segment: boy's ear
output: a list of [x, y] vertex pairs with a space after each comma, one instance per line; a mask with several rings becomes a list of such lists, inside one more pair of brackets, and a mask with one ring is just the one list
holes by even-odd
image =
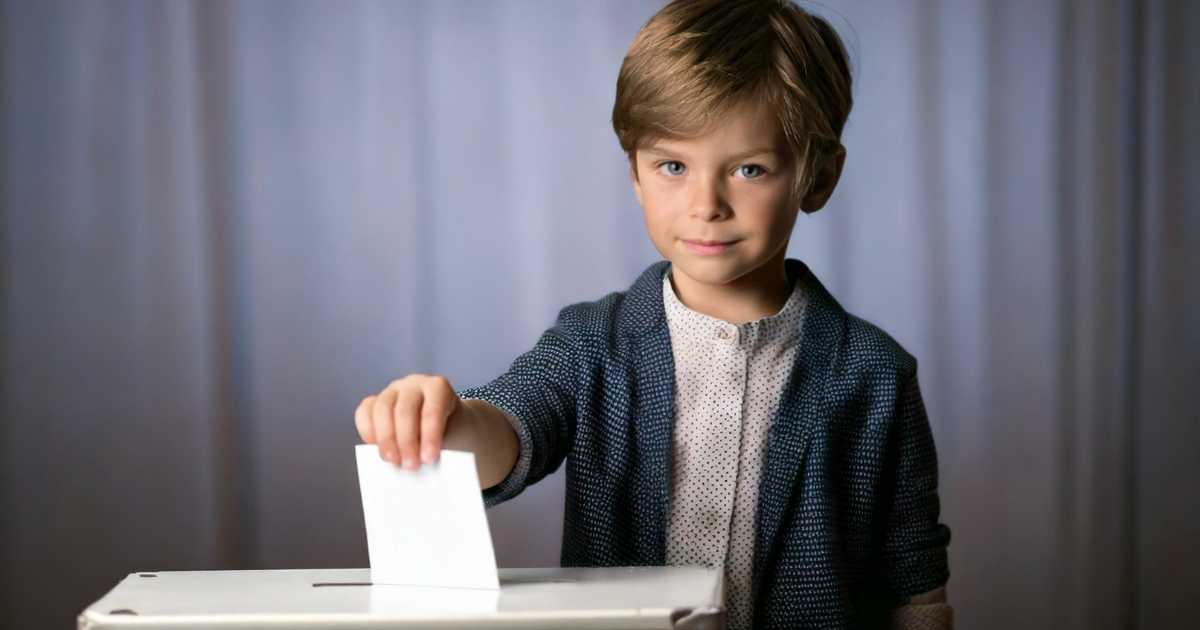
[[811, 214], [823, 208], [835, 189], [841, 175], [846, 155], [846, 150], [844, 146], [839, 144], [838, 148], [826, 161], [818, 173], [808, 194], [802, 199], [800, 207], [806, 213]]

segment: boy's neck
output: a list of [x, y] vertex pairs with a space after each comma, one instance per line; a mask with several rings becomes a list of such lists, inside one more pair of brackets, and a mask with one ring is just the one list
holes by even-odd
[[773, 316], [781, 311], [791, 295], [793, 288], [787, 277], [784, 261], [785, 256], [782, 251], [779, 256], [735, 281], [719, 285], [706, 284], [696, 281], [672, 266], [671, 283], [680, 302], [692, 310], [734, 324], [741, 324]]

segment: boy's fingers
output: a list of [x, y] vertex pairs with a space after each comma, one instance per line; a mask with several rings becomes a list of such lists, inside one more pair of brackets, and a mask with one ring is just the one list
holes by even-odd
[[394, 389], [387, 388], [375, 400], [372, 407], [372, 422], [375, 434], [375, 442], [378, 446], [379, 452], [382, 459], [394, 463], [398, 461], [398, 450], [395, 440], [395, 426], [392, 415], [397, 393]]
[[405, 468], [415, 468], [419, 465], [418, 454], [418, 442], [420, 427], [419, 423], [424, 394], [419, 387], [407, 387], [400, 391], [395, 404], [395, 434], [400, 456], [400, 460]]
[[375, 443], [375, 435], [372, 417], [372, 411], [375, 400], [378, 396], [368, 396], [359, 404], [355, 411], [355, 425], [364, 443], [371, 444]]
[[447, 418], [457, 407], [458, 397], [444, 378], [437, 377], [429, 380], [425, 385], [424, 400], [421, 415], [420, 437], [421, 447], [420, 453], [421, 461], [427, 463], [435, 461], [441, 448]]

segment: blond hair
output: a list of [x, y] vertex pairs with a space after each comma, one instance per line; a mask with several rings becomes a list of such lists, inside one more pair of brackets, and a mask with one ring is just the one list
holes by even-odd
[[633, 165], [636, 150], [661, 139], [702, 135], [723, 115], [746, 98], [768, 102], [778, 115], [797, 168], [794, 192], [798, 199], [809, 191], [824, 160], [840, 146], [840, 135], [852, 105], [850, 60], [843, 43], [829, 23], [788, 0], [675, 0], [658, 11], [640, 30], [629, 47], [619, 73], [612, 122], [621, 145]]

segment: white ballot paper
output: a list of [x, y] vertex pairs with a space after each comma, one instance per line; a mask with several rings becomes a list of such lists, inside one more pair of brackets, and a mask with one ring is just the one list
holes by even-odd
[[376, 445], [364, 444], [355, 448], [365, 518], [372, 583], [433, 587], [447, 587], [499, 590], [499, 582], [494, 552], [477, 474], [474, 453], [443, 450], [435, 464], [421, 464], [417, 470], [407, 470], [381, 459]]

